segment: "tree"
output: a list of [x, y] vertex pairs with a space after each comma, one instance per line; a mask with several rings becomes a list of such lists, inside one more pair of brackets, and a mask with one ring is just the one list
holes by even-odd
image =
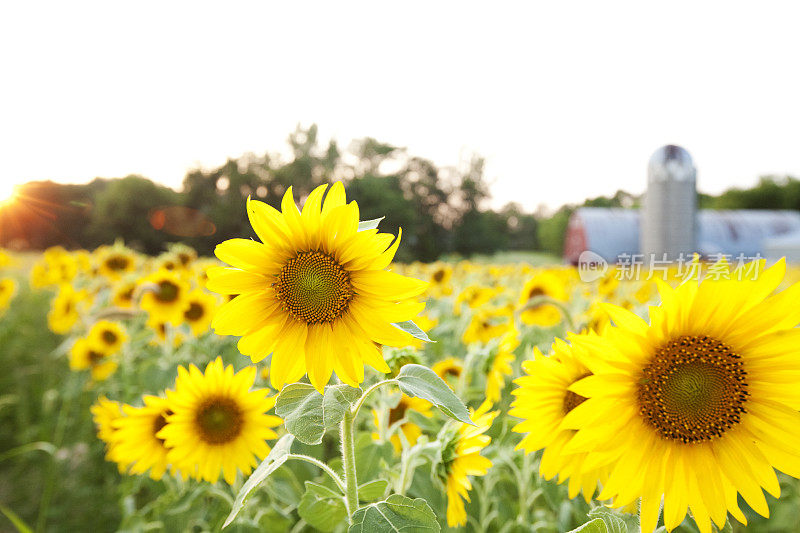
[[132, 175], [121, 179], [110, 180], [96, 193], [89, 223], [86, 232], [85, 246], [94, 247], [100, 244], [109, 244], [121, 238], [130, 246], [150, 254], [157, 254], [165, 249], [165, 243], [173, 239], [167, 234], [153, 227], [151, 217], [155, 209], [179, 205], [181, 200], [180, 195], [171, 189], [156, 184], [141, 176]]

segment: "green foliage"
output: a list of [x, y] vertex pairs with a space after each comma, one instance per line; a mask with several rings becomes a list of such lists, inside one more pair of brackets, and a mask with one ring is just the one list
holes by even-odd
[[357, 510], [353, 516], [353, 521], [347, 533], [370, 533], [393, 532], [406, 530], [411, 531], [440, 531], [440, 526], [432, 510], [423, 499], [413, 499], [397, 494], [393, 494], [383, 501], [370, 504]]
[[610, 533], [605, 522], [601, 518], [596, 518], [569, 532], [570, 533]]
[[231, 511], [224, 522], [223, 527], [228, 526], [233, 521], [244, 506], [249, 495], [271, 474], [287, 461], [294, 438], [290, 433], [280, 438], [275, 444], [268, 455], [250, 476], [244, 484], [233, 503]]
[[443, 380], [430, 369], [422, 365], [410, 364], [402, 367], [396, 378], [400, 388], [406, 395], [425, 399], [433, 404], [449, 417], [468, 424], [473, 424], [463, 403]]
[[377, 500], [384, 496], [389, 484], [388, 480], [379, 479], [377, 480], [370, 481], [361, 484], [358, 488], [358, 493], [360, 501], [372, 501]]
[[339, 524], [347, 519], [347, 512], [342, 495], [322, 485], [306, 481], [306, 490], [301, 499], [298, 509], [299, 515], [310, 525], [320, 531], [325, 532], [333, 531]]
[[350, 404], [359, 398], [362, 391], [347, 385], [326, 386], [324, 395], [320, 394], [313, 386], [305, 383], [294, 383], [284, 387], [278, 396], [275, 407], [276, 414], [284, 419], [286, 429], [300, 441], [307, 444], [317, 444], [321, 443], [326, 430], [337, 425], [342, 421], [346, 409], [350, 409]]
[[563, 253], [564, 238], [569, 220], [574, 208], [570, 207], [562, 207], [553, 216], [539, 221], [538, 230], [538, 238], [542, 250], [558, 255]]
[[628, 526], [623, 518], [618, 514], [606, 507], [598, 507], [591, 510], [588, 514], [589, 518], [593, 519], [598, 518], [604, 522], [608, 533], [628, 533]]
[[91, 248], [103, 243], [111, 243], [123, 236], [128, 245], [149, 253], [154, 254], [163, 250], [165, 235], [151, 225], [151, 216], [156, 208], [176, 205], [179, 201], [179, 195], [171, 189], [158, 185], [147, 179], [139, 176], [130, 176], [117, 180], [111, 180], [93, 197], [94, 205], [87, 231]]
[[400, 323], [394, 323], [393, 325], [411, 335], [415, 338], [427, 342], [433, 342], [424, 331], [417, 326], [413, 321], [408, 321]]

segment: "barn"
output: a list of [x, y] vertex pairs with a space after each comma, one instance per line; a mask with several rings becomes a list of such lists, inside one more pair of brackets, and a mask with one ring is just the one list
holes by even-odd
[[[796, 242], [800, 233], [800, 212], [781, 210], [698, 210], [697, 215], [697, 252], [705, 256], [715, 256], [719, 254], [748, 257], [774, 255], [774, 249], [787, 242]], [[592, 251], [610, 262], [615, 262], [620, 255], [640, 253], [640, 211], [633, 209], [585, 207], [576, 209], [570, 218], [565, 236], [564, 251], [564, 260], [575, 265], [581, 253], [587, 250]]]

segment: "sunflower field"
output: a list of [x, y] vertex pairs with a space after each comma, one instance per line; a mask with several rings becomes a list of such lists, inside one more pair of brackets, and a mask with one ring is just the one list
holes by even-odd
[[403, 236], [380, 232], [380, 220], [363, 221], [340, 183], [315, 189], [299, 209], [289, 188], [279, 211], [253, 199], [242, 209], [260, 240], [232, 239], [217, 244], [214, 258], [199, 257], [193, 249], [177, 243], [159, 257], [142, 256], [120, 242], [91, 251], [51, 248], [40, 254], [0, 252], [0, 531], [121, 531], [410, 532], [453, 531], [626, 533], [664, 531], [708, 533], [714, 531], [796, 532], [800, 505], [800, 268], [777, 264], [696, 261], [657, 272], [628, 272], [612, 266], [595, 280], [582, 279], [577, 269], [530, 255], [419, 264], [392, 263]]

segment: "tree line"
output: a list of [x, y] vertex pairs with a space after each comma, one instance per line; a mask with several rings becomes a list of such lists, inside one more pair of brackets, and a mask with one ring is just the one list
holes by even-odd
[[[302, 201], [316, 186], [335, 180], [345, 181], [348, 198], [358, 201], [362, 220], [386, 217], [379, 228], [394, 233], [402, 226], [404, 243], [398, 251], [398, 261], [433, 261], [445, 255], [491, 254], [501, 250], [539, 250], [561, 255], [568, 218], [578, 206], [638, 208], [642, 198], [620, 190], [612, 196], [587, 199], [583, 204], [566, 205], [553, 212], [527, 213], [514, 202], [496, 210], [488, 208], [490, 193], [482, 158], [475, 156], [460, 168], [438, 167], [429, 160], [411, 155], [405, 149], [367, 138], [354, 141], [344, 149], [334, 141], [321, 145], [315, 125], [305, 128], [298, 127], [287, 139], [292, 153], [287, 161], [275, 154], [247, 154], [212, 169], [197, 169], [187, 172], [179, 192], [137, 175], [113, 179], [98, 178], [84, 185], [67, 185], [44, 181], [27, 183], [19, 188], [16, 201], [0, 208], [0, 247], [38, 250], [54, 245], [90, 249], [119, 240], [145, 253], [157, 254], [165, 250], [168, 243], [181, 242], [193, 246], [200, 254], [210, 255], [218, 242], [235, 237], [255, 237], [243, 208], [248, 196], [279, 208], [282, 196], [291, 185], [296, 201]], [[751, 189], [731, 189], [717, 196], [699, 194], [700, 208], [741, 209], [800, 209], [800, 180], [790, 177], [767, 176]]]
[[500, 250], [532, 250], [538, 247], [535, 216], [513, 203], [500, 210], [488, 209], [489, 191], [482, 158], [475, 156], [461, 168], [438, 167], [430, 161], [407, 153], [405, 149], [367, 138], [355, 141], [343, 149], [334, 141], [321, 145], [316, 126], [296, 129], [288, 138], [291, 154], [287, 161], [275, 154], [249, 154], [227, 161], [217, 168], [191, 170], [186, 174], [179, 192], [137, 175], [114, 179], [99, 178], [82, 185], [64, 185], [48, 181], [27, 183], [19, 188], [15, 202], [0, 209], [0, 246], [15, 249], [42, 249], [53, 245], [90, 249], [122, 239], [128, 246], [150, 254], [161, 253], [171, 241], [192, 245], [200, 254], [210, 255], [218, 242], [235, 237], [255, 237], [244, 210], [248, 196], [279, 208], [284, 193], [292, 185], [295, 200], [301, 203], [316, 186], [336, 180], [345, 181], [348, 199], [358, 201], [362, 221], [386, 216], [380, 230], [395, 233], [402, 226], [404, 243], [398, 251], [398, 260], [432, 261], [446, 254], [490, 254]]

